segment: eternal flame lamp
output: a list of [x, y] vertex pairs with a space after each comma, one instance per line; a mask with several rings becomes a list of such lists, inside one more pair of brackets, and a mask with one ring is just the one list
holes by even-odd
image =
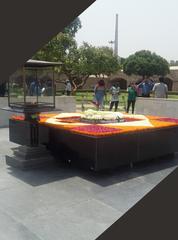
[[59, 67], [62, 63], [54, 62], [40, 61], [34, 60], [30, 60], [25, 63], [23, 67], [15, 73], [9, 78], [8, 87], [8, 107], [6, 110], [14, 112], [18, 114], [23, 114], [23, 119], [19, 120], [18, 118], [11, 118], [9, 121], [9, 131], [10, 141], [22, 145], [14, 150], [14, 155], [11, 157], [6, 155], [6, 163], [11, 166], [23, 168], [34, 167], [44, 164], [53, 160], [46, 148], [45, 144], [48, 140], [48, 130], [46, 127], [39, 125], [38, 121], [39, 119], [39, 114], [43, 112], [48, 112], [55, 111], [55, 92], [54, 73], [55, 67]]

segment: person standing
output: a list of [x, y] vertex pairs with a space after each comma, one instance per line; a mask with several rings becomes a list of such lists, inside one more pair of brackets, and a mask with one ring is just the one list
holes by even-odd
[[159, 78], [159, 83], [155, 83], [155, 84], [152, 91], [153, 91], [153, 94], [155, 98], [167, 98], [168, 96], [168, 87], [164, 82], [164, 78], [162, 77]]
[[30, 84], [29, 91], [30, 96], [41, 96], [42, 87], [41, 83], [39, 79], [35, 79], [33, 80], [32, 80]]
[[129, 113], [130, 106], [132, 105], [132, 114], [134, 114], [135, 103], [136, 101], [137, 93], [136, 88], [134, 83], [131, 83], [127, 90], [128, 92], [128, 96], [127, 109], [127, 113]]
[[69, 80], [67, 79], [65, 83], [66, 84], [65, 91], [67, 96], [70, 96], [72, 91], [72, 86]]
[[102, 110], [103, 108], [103, 103], [106, 89], [105, 88], [105, 84], [104, 80], [100, 79], [102, 80], [99, 80], [94, 89], [95, 98], [96, 104], [98, 110]]
[[153, 82], [149, 79], [147, 78], [143, 80], [142, 83], [139, 84], [138, 87], [141, 88], [142, 93], [142, 97], [150, 97], [150, 93], [151, 93], [153, 86]]
[[115, 83], [115, 85], [114, 83], [110, 89], [111, 97], [110, 109], [108, 110], [112, 111], [113, 106], [115, 106], [115, 112], [117, 111], [119, 102], [119, 96], [120, 88], [118, 84], [119, 83]]
[[138, 80], [135, 84], [137, 88], [137, 95], [138, 97], [142, 97], [142, 84], [144, 80], [142, 76], [139, 80], [138, 78]]
[[36, 80], [32, 80], [30, 84], [30, 89], [29, 90], [30, 96], [35, 96], [36, 94], [36, 83], [37, 85]]

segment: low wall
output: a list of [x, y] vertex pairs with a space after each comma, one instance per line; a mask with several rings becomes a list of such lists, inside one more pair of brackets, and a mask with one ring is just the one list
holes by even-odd
[[[59, 108], [60, 112], [76, 112], [76, 104], [75, 97], [71, 96], [56, 96], [56, 107], [57, 111]], [[8, 106], [8, 98], [6, 97], [0, 97], [0, 128], [4, 127], [8, 127], [9, 125], [9, 118], [15, 113], [3, 110], [1, 109]], [[51, 99], [52, 102], [52, 97], [43, 97], [43, 100], [46, 101]], [[34, 98], [32, 97], [31, 97], [32, 99]]]
[[169, 117], [178, 118], [178, 100], [170, 99], [152, 98], [137, 98], [135, 110], [135, 113], [138, 114], [151, 115]]
[[74, 96], [67, 96], [63, 95], [65, 96], [56, 96], [56, 107], [57, 111], [59, 108], [60, 112], [76, 112], [76, 101]]

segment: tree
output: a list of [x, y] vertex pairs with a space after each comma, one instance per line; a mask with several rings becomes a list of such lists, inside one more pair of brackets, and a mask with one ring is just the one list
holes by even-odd
[[123, 68], [123, 65], [126, 59], [122, 57], [120, 57], [120, 63]]
[[78, 47], [74, 37], [79, 28], [81, 28], [81, 23], [79, 18], [76, 18], [71, 24], [55, 37], [47, 44], [43, 48], [37, 52], [33, 58], [38, 60], [53, 61], [60, 61], [62, 64], [60, 68], [60, 73], [63, 73], [67, 75], [69, 79], [73, 84], [75, 90], [84, 86], [86, 82], [90, 75], [101, 76], [105, 75], [109, 76], [114, 73], [119, 69], [119, 62], [117, 57], [113, 55], [113, 50], [107, 47], [96, 47], [92, 46], [87, 43], [83, 43], [82, 47]]
[[157, 75], [164, 76], [169, 73], [169, 65], [167, 61], [163, 58], [155, 53], [145, 50], [141, 50], [143, 51], [139, 51], [132, 55], [128, 57], [125, 61], [123, 65], [123, 72], [129, 75], [134, 74], [142, 76], [144, 78], [146, 77], [144, 76], [150, 77], [154, 75]]
[[92, 46], [87, 43], [83, 43], [82, 47], [77, 48], [76, 45], [69, 49], [69, 50], [68, 54], [67, 54], [61, 71], [67, 75], [69, 79], [73, 84], [75, 90], [79, 88], [82, 88], [85, 84], [90, 75], [94, 75], [97, 77], [104, 77], [105, 75], [109, 76], [113, 73], [117, 72], [119, 69], [119, 62], [117, 57], [113, 56], [113, 54], [112, 49], [111, 49], [107, 47], [96, 47]]
[[113, 51], [111, 48], [107, 47], [97, 47], [99, 48], [95, 48], [96, 53], [94, 65], [95, 65], [95, 75], [98, 76], [102, 75], [105, 76], [105, 75], [109, 77], [111, 76], [111, 74], [115, 73], [119, 70], [120, 66], [119, 65], [119, 61], [118, 57], [113, 55]]

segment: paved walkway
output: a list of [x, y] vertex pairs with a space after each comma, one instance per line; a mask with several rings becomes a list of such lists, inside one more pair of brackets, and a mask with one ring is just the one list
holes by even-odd
[[121, 216], [175, 168], [178, 164], [178, 156], [173, 159], [163, 159], [154, 163], [142, 164], [133, 168], [135, 169], [123, 168], [113, 172], [98, 174], [75, 169], [61, 167], [57, 166], [49, 168], [30, 171], [22, 171], [7, 167], [5, 163], [5, 155], [13, 153], [10, 148], [16, 146], [8, 141], [8, 129], [0, 129], [0, 217], [1, 221], [0, 228], [0, 239], [5, 240], [93, 240], [97, 237]]

